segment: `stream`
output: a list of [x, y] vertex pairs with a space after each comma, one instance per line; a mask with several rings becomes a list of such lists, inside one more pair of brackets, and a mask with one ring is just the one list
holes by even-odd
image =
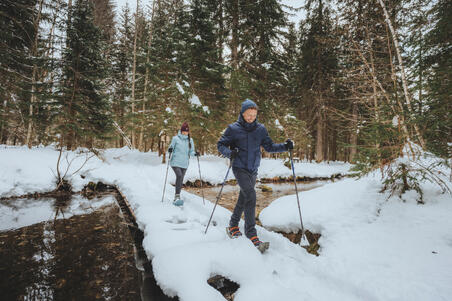
[[[154, 278], [151, 265], [142, 246], [143, 234], [138, 228], [126, 201], [115, 188], [104, 185], [107, 191], [97, 192], [86, 197], [76, 194], [66, 198], [32, 198], [0, 200], [0, 280], [0, 290], [3, 300], [138, 300], [155, 301], [178, 300], [164, 295]], [[276, 183], [266, 184], [256, 183], [257, 199], [257, 214], [274, 200], [286, 195], [295, 194], [294, 183]], [[227, 299], [231, 301], [238, 286], [225, 278], [209, 278], [209, 284], [221, 291]], [[239, 193], [239, 185], [225, 185], [219, 204], [232, 211]], [[184, 187], [184, 190], [201, 196], [203, 192], [205, 198], [215, 202], [220, 186], [202, 188]], [[310, 190], [322, 186], [330, 181], [297, 182], [298, 192]]]
[[[293, 182], [287, 182], [283, 183], [256, 183], [256, 195], [257, 199], [256, 206], [256, 215], [275, 200], [283, 196], [296, 194], [295, 187]], [[232, 212], [238, 197], [240, 190], [239, 186], [228, 184], [224, 186], [221, 197], [218, 204], [226, 208]], [[214, 203], [218, 194], [222, 186], [209, 186], [204, 188], [192, 187], [184, 187], [183, 189], [191, 193], [201, 196], [204, 194], [204, 197]], [[297, 182], [297, 188], [300, 196], [302, 199], [302, 195], [300, 192], [311, 190], [322, 186], [332, 181], [330, 180], [317, 180], [313, 181], [309, 181]], [[272, 191], [264, 191], [270, 189]]]
[[2, 300], [143, 300], [155, 301], [174, 300], [164, 295], [153, 276], [152, 269], [141, 246], [143, 235], [128, 220], [118, 202], [115, 193], [110, 191], [109, 194], [93, 198], [89, 200], [79, 195], [75, 195], [68, 199], [19, 199], [7, 201], [2, 200], [0, 204], [1, 223], [0, 234], [0, 288]]

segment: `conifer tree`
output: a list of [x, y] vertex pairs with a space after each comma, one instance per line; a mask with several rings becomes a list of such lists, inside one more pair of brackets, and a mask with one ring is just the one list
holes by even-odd
[[2, 100], [0, 108], [0, 142], [5, 143], [10, 139], [14, 142], [24, 139], [26, 134], [26, 120], [21, 116], [26, 116], [26, 111], [28, 107], [29, 89], [32, 60], [30, 55], [35, 39], [34, 21], [36, 17], [35, 10], [36, 1], [32, 0], [27, 0], [13, 1], [7, 0], [0, 3], [0, 92], [0, 96]]
[[428, 71], [426, 75], [427, 81], [427, 96], [422, 104], [423, 110], [423, 117], [419, 122], [425, 126], [428, 147], [434, 152], [444, 157], [450, 156], [451, 150], [449, 144], [452, 140], [452, 60], [452, 4], [450, 1], [438, 0], [433, 7], [431, 11], [432, 22], [434, 23], [433, 29], [426, 35], [425, 40], [426, 48], [430, 50], [425, 56], [423, 63]]
[[102, 49], [106, 46], [102, 41], [101, 30], [94, 25], [93, 8], [91, 1], [87, 0], [77, 0], [72, 7], [69, 12], [71, 22], [67, 25], [67, 46], [64, 50], [62, 63], [63, 77], [61, 83], [61, 94], [59, 101], [62, 110], [58, 130], [65, 146], [69, 149], [82, 145], [93, 148], [95, 138], [106, 139], [111, 132], [111, 121], [110, 108], [102, 84], [106, 74], [105, 60], [102, 56]]
[[224, 78], [225, 68], [223, 64], [221, 55], [222, 51], [218, 47], [218, 43], [219, 29], [215, 19], [218, 7], [216, 1], [206, 0], [193, 0], [190, 7], [190, 32], [191, 44], [189, 48], [189, 54], [190, 60], [187, 74], [192, 92], [199, 98], [202, 105], [213, 109], [208, 113], [200, 107], [192, 106], [193, 114], [201, 117], [196, 122], [193, 133], [198, 136], [201, 144], [207, 141], [214, 141], [220, 132], [224, 113], [226, 109], [225, 94], [225, 85]]
[[327, 135], [328, 115], [327, 108], [334, 97], [334, 84], [336, 76], [338, 63], [337, 52], [337, 40], [333, 35], [333, 25], [331, 22], [331, 9], [326, 1], [320, 0], [316, 1], [308, 1], [308, 15], [302, 31], [300, 71], [300, 93], [303, 99], [299, 105], [304, 106], [308, 123], [316, 127], [311, 129], [315, 136], [315, 158], [318, 162], [327, 159]]
[[[122, 9], [120, 16], [119, 26], [117, 32], [117, 40], [115, 44], [114, 51], [112, 55], [113, 59], [112, 70], [112, 88], [113, 92], [111, 98], [113, 113], [113, 118], [119, 127], [123, 132], [126, 130], [128, 122], [127, 119], [127, 113], [128, 109], [127, 104], [131, 94], [131, 85], [130, 81], [132, 69], [133, 34], [131, 14], [127, 3]], [[123, 147], [124, 145], [124, 138], [120, 135], [115, 141], [117, 142], [116, 146]]]

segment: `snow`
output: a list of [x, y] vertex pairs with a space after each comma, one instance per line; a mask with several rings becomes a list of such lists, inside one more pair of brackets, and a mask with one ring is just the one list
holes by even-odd
[[296, 120], [297, 118], [291, 114], [288, 114], [284, 117], [286, 121], [288, 121], [292, 119], [292, 120]]
[[185, 94], [185, 92], [183, 88], [180, 84], [176, 82], [176, 86], [180, 93], [183, 95]]
[[203, 111], [207, 113], [210, 113], [209, 107], [207, 106], [203, 106], [198, 96], [194, 94], [189, 98], [189, 101], [193, 107], [202, 107]]
[[202, 106], [202, 105], [198, 96], [194, 94], [190, 97], [189, 102], [194, 106]]
[[[163, 182], [167, 167], [155, 153], [144, 153], [124, 148], [104, 150], [103, 161], [94, 156], [85, 167], [70, 179], [74, 187], [79, 190], [90, 181], [101, 181], [118, 186], [131, 205], [139, 226], [144, 232], [143, 246], [152, 262], [155, 278], [166, 294], [188, 301], [205, 301], [226, 300], [219, 292], [207, 284], [207, 279], [218, 273], [239, 284], [234, 301], [264, 300], [448, 300], [452, 294], [452, 196], [442, 193], [431, 182], [423, 183], [425, 205], [418, 205], [412, 192], [406, 192], [401, 199], [381, 192], [380, 174], [372, 174], [357, 180], [348, 178], [299, 194], [304, 225], [312, 231], [321, 233], [319, 257], [313, 256], [278, 233], [256, 227], [261, 240], [270, 242], [270, 249], [262, 256], [244, 236], [231, 241], [224, 232], [231, 213], [221, 206], [217, 206], [209, 231], [204, 234], [207, 222], [214, 205], [214, 200], [207, 200], [204, 206], [201, 197], [182, 191], [185, 204], [182, 209], [171, 205], [174, 188], [167, 184], [165, 197], [162, 203]], [[58, 154], [52, 147], [33, 148], [0, 146], [0, 197], [50, 190], [54, 187], [54, 171]], [[296, 195], [290, 195], [276, 200], [261, 212], [259, 218], [264, 226], [273, 230], [297, 231], [300, 227]], [[319, 164], [304, 162], [296, 162], [296, 176], [327, 177], [338, 173], [347, 174], [350, 165], [338, 162]], [[212, 155], [200, 157], [203, 179], [212, 183], [222, 183], [228, 167], [228, 160]], [[263, 159], [258, 177], [290, 177], [292, 171], [283, 165], [283, 160]], [[199, 175], [197, 162], [194, 158], [190, 163], [185, 180], [197, 180]], [[85, 159], [69, 151], [69, 161], [74, 157], [73, 172]], [[3, 220], [7, 208], [0, 205], [1, 223], [11, 225], [12, 220]], [[168, 182], [175, 182], [171, 169], [168, 174]], [[63, 170], [68, 162], [62, 160]]]
[[392, 120], [392, 124], [395, 128], [396, 127], [399, 125], [399, 116], [397, 115], [395, 115]]
[[276, 119], [274, 123], [276, 127], [280, 130], [284, 131], [284, 129], [280, 123], [278, 119]]

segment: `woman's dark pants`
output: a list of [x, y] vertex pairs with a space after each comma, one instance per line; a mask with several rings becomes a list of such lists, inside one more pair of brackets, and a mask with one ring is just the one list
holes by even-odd
[[176, 190], [175, 194], [177, 195], [180, 195], [181, 189], [183, 183], [183, 179], [186, 171], [186, 169], [178, 167], [174, 167], [172, 166], [173, 171], [175, 172], [176, 178], [176, 183], [175, 188], [176, 186]]

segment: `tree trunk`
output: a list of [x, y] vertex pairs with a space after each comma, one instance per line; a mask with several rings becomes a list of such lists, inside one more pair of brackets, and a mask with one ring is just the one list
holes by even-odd
[[330, 160], [329, 153], [329, 145], [330, 147], [328, 136], [329, 138], [328, 132], [329, 134], [328, 125], [329, 120], [327, 119], [326, 112], [324, 112], [323, 125], [323, 159], [324, 161], [328, 161]]
[[358, 106], [356, 102], [357, 101], [353, 102], [352, 115], [352, 128], [350, 134], [350, 142], [351, 146], [349, 152], [349, 161], [351, 162], [355, 162], [355, 157], [357, 152], [358, 136]]
[[[31, 148], [32, 144], [33, 119], [33, 105], [36, 100], [36, 86], [37, 66], [35, 62], [33, 64], [32, 74], [31, 95], [29, 109], [29, 116], [27, 134], [26, 139], [26, 143], [29, 148]], [[39, 7], [36, 18], [34, 21], [34, 39], [31, 54], [34, 59], [37, 55], [38, 42], [39, 28], [39, 24], [40, 24], [43, 1], [44, 0], [40, 0]]]
[[330, 159], [333, 161], [337, 161], [337, 131], [338, 130], [334, 129], [332, 131], [332, 139], [330, 151]]
[[[402, 82], [406, 104], [410, 115], [414, 113], [411, 105], [411, 98], [408, 90], [408, 86], [406, 78], [406, 74], [404, 68], [403, 61], [401, 55], [397, 37], [385, 5], [382, 0], [378, 0], [383, 10], [385, 17], [385, 19], [390, 29], [392, 36], [397, 56], [399, 64], [401, 76], [402, 78]], [[414, 124], [415, 133], [418, 140], [422, 148], [425, 149], [425, 142], [418, 128], [417, 124]]]
[[149, 76], [150, 70], [149, 72], [150, 52], [150, 48], [152, 44], [153, 29], [153, 25], [155, 8], [155, 1], [153, 1], [152, 13], [150, 22], [151, 26], [149, 30], [148, 45], [147, 44], [148, 50], [147, 49], [146, 68], [145, 79], [144, 90], [142, 110], [142, 119], [140, 132], [139, 139], [139, 143], [138, 147], [140, 151], [144, 151], [144, 135], [146, 115], [146, 101], [148, 97], [147, 96], [148, 91], [147, 90], [149, 82]]
[[[380, 115], [379, 111], [380, 111], [378, 100], [377, 89], [376, 76], [372, 79], [372, 83], [373, 95], [372, 96], [374, 104], [374, 116], [375, 122], [376, 124], [380, 124]], [[381, 163], [380, 147], [380, 143], [379, 141], [380, 137], [380, 133], [377, 129], [375, 140], [375, 147], [378, 152], [378, 159]], [[371, 50], [370, 55], [371, 65], [373, 70], [375, 70], [374, 56], [372, 51]], [[391, 57], [391, 49], [388, 49], [389, 54]]]
[[[316, 135], [316, 141], [315, 158], [316, 162], [320, 162], [324, 160], [324, 123], [323, 116], [322, 107], [323, 106], [319, 105], [316, 113], [317, 115], [317, 122], [316, 126], [317, 130]], [[318, 102], [321, 103], [321, 101]]]
[[222, 65], [224, 63], [223, 58], [224, 38], [224, 31], [225, 33], [224, 26], [224, 19], [223, 4], [223, 0], [219, 1], [219, 10], [218, 14], [219, 14], [218, 20], [219, 24], [218, 23], [219, 29], [219, 39], [218, 43], [219, 55], [219, 59]]
[[232, 66], [233, 70], [237, 70], [238, 68], [238, 46], [239, 40], [238, 42], [239, 18], [239, 0], [233, 0], [232, 22], [232, 31], [231, 48], [231, 52]]
[[6, 110], [7, 112], [7, 97], [1, 98], [2, 100], [3, 98], [3, 110], [2, 115], [0, 121], [0, 143], [2, 144], [6, 144], [7, 140], [7, 133], [6, 129], [7, 117], [8, 116]]
[[139, 4], [139, 0], [137, 0], [137, 6], [135, 16], [135, 23], [134, 44], [133, 56], [132, 79], [132, 97], [131, 101], [132, 111], [132, 127], [131, 138], [132, 147], [135, 148], [136, 146], [135, 126], [134, 122], [135, 114], [135, 90], [136, 68], [136, 56], [137, 48], [138, 26], [138, 20]]

